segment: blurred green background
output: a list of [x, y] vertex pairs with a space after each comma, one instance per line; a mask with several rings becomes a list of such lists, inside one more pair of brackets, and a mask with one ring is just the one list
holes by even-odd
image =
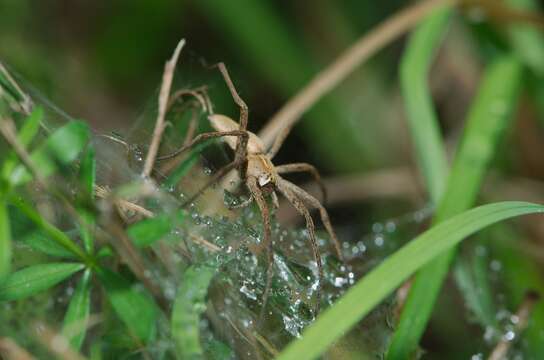
[[[237, 111], [219, 76], [204, 65], [224, 61], [240, 93], [250, 107], [250, 130], [257, 131], [295, 93], [344, 49], [372, 27], [409, 3], [405, 1], [258, 0], [227, 0], [163, 1], [132, 0], [102, 1], [0, 0], [0, 56], [26, 83], [73, 117], [88, 120], [97, 132], [117, 131], [128, 135], [139, 127], [149, 128], [150, 124], [141, 121], [141, 116], [155, 101], [163, 66], [181, 37], [187, 40], [176, 74], [176, 87], [209, 86], [216, 111], [236, 117]], [[424, 192], [410, 174], [416, 172], [398, 80], [398, 63], [406, 41], [402, 38], [374, 57], [307, 113], [280, 153], [278, 163], [305, 161], [315, 164], [326, 175], [350, 174], [365, 180], [375, 174], [378, 185], [333, 208], [333, 221], [346, 228], [360, 227], [356, 232], [369, 232], [373, 222], [422, 208], [426, 203]], [[450, 26], [447, 40], [437, 57], [430, 82], [445, 139], [451, 150], [459, 137], [466, 112], [476, 90], [483, 65], [489, 56], [505, 45], [497, 23], [479, 23], [469, 12], [467, 17], [457, 16]], [[501, 183], [502, 188], [487, 188], [488, 199], [542, 200], [541, 182], [544, 176], [542, 130], [539, 114], [539, 99], [525, 91], [515, 123], [496, 157], [496, 171], [507, 175], [511, 181]], [[480, 349], [480, 327], [458, 323], [456, 315], [465, 311], [460, 294], [450, 285], [440, 301], [433, 329], [426, 337], [425, 345], [433, 351], [461, 351], [467, 357]], [[527, 256], [529, 269], [513, 281], [510, 273], [505, 274], [507, 285], [494, 278], [502, 295], [516, 280], [542, 288], [541, 246], [542, 229], [533, 227], [531, 231], [513, 235], [527, 237], [526, 243], [538, 249], [539, 258]], [[489, 261], [499, 258], [505, 263], [515, 262], [507, 234], [513, 229], [483, 235], [481, 242], [487, 246], [489, 238], [504, 240], [493, 248]], [[478, 244], [463, 251], [470, 262]], [[518, 302], [502, 298], [497, 301], [503, 306]], [[519, 185], [519, 178], [530, 181], [527, 187]], [[526, 289], [521, 287], [514, 292], [519, 295]], [[461, 343], [466, 347], [463, 351], [455, 347]], [[479, 338], [472, 342], [475, 333]]]

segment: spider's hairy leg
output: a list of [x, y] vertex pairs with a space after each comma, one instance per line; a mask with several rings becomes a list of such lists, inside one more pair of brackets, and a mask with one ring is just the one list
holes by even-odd
[[231, 131], [219, 132], [211, 132], [203, 133], [198, 135], [194, 138], [187, 144], [182, 146], [182, 147], [167, 155], [162, 156], [157, 158], [157, 160], [165, 160], [173, 158], [181, 154], [197, 144], [212, 138], [216, 138], [228, 136], [235, 136], [239, 138], [243, 137], [247, 138], [249, 136], [246, 131], [236, 130]]
[[321, 192], [322, 197], [322, 201], [325, 205], [327, 202], [327, 191], [325, 186], [321, 179], [321, 177], [317, 169], [313, 165], [306, 163], [291, 163], [293, 164], [288, 164], [276, 166], [275, 168], [278, 174], [285, 174], [299, 172], [308, 172], [312, 176], [319, 187]]
[[280, 192], [306, 220], [306, 226], [308, 231], [310, 243], [313, 251], [314, 259], [316, 262], [318, 270], [319, 280], [318, 286], [316, 290], [316, 306], [315, 310], [316, 314], [319, 313], [321, 298], [321, 290], [324, 279], [322, 260], [321, 257], [315, 236], [315, 226], [308, 210], [304, 204], [290, 188], [284, 183], [288, 182], [280, 178], [277, 180], [276, 187]]
[[[239, 130], [246, 131], [248, 122], [248, 108], [246, 104], [243, 100], [239, 95], [231, 79], [227, 69], [224, 63], [221, 62], [216, 65], [221, 73], [234, 101], [240, 109]], [[235, 151], [237, 159], [246, 158], [247, 156], [247, 150], [248, 138], [243, 138], [239, 137], [238, 140]]]
[[260, 188], [259, 187], [257, 178], [251, 176], [247, 178], [246, 183], [251, 195], [255, 200], [259, 208], [262, 217], [264, 234], [262, 245], [267, 251], [267, 263], [266, 284], [263, 296], [263, 303], [260, 316], [260, 321], [263, 321], [266, 308], [272, 285], [273, 271], [273, 251], [271, 235], [270, 214], [266, 201]]
[[277, 180], [284, 186], [294, 193], [300, 198], [304, 201], [309, 204], [314, 208], [318, 209], [320, 214], [321, 219], [329, 235], [334, 243], [337, 254], [340, 260], [344, 261], [341, 249], [341, 245], [339, 239], [338, 239], [330, 221], [327, 210], [325, 208], [317, 199], [307, 192], [296, 185], [284, 179], [281, 178]]

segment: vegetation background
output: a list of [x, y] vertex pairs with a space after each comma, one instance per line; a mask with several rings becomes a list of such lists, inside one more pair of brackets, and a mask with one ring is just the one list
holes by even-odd
[[[405, 1], [328, 1], [238, 0], [158, 1], [136, 0], [101, 1], [1, 0], [0, 5], [0, 58], [24, 79], [24, 84], [75, 118], [88, 120], [95, 132], [113, 132], [144, 142], [154, 122], [143, 115], [155, 103], [164, 63], [181, 37], [187, 40], [176, 74], [176, 85], [184, 87], [209, 86], [216, 112], [237, 118], [237, 111], [217, 74], [206, 70], [206, 65], [224, 61], [250, 110], [250, 130], [257, 132], [286, 101], [353, 42], [396, 11], [412, 3]], [[367, 264], [374, 264], [429, 225], [427, 221], [415, 221], [410, 216], [433, 208], [433, 189], [418, 167], [421, 157], [417, 135], [411, 135], [405, 94], [416, 92], [421, 83], [400, 83], [401, 58], [406, 55], [407, 37], [403, 37], [372, 58], [305, 115], [280, 152], [277, 163], [308, 162], [320, 169], [330, 187], [332, 221], [349, 244], [356, 244], [382, 224], [395, 225], [386, 248]], [[482, 6], [473, 6], [457, 12], [449, 19], [444, 38], [429, 75], [429, 85], [445, 147], [444, 167], [451, 163], [486, 69], [505, 53], [521, 59], [523, 71], [519, 101], [515, 100], [513, 116], [492, 152], [489, 169], [476, 203], [504, 200], [524, 200], [540, 203], [544, 200], [543, 132], [544, 92], [540, 90], [544, 66], [541, 36], [537, 25], [531, 28], [540, 44], [526, 57], [523, 42], [507, 31], [527, 19], [484, 2]], [[544, 233], [541, 221], [533, 219], [499, 225], [463, 245], [455, 266], [440, 296], [430, 324], [421, 342], [426, 358], [481, 359], [517, 324], [512, 318], [527, 291], [544, 289], [542, 244]], [[544, 342], [544, 309], [538, 304], [533, 341], [521, 338], [512, 354], [528, 359], [544, 357], [544, 349], [532, 343]], [[278, 214], [285, 226], [302, 225], [286, 210]], [[536, 8], [538, 2], [509, 0], [508, 6]], [[509, 87], [508, 76], [486, 86], [493, 88]], [[391, 337], [393, 327], [379, 332], [386, 338]], [[356, 352], [345, 351], [342, 356], [363, 356]], [[498, 330], [499, 338], [488, 333]], [[380, 318], [381, 323], [395, 320]]]

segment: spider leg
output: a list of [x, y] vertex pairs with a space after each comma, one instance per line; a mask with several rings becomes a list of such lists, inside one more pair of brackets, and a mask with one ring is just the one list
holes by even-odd
[[253, 194], [250, 194], [250, 197], [246, 200], [240, 203], [241, 204], [234, 205], [229, 207], [229, 209], [235, 209], [244, 208], [250, 205], [253, 201]]
[[271, 194], [272, 201], [274, 206], [276, 210], [279, 208], [279, 202], [278, 197], [275, 191], [274, 190]]
[[199, 143], [205, 141], [209, 139], [214, 138], [229, 136], [236, 136], [239, 138], [248, 138], [248, 134], [246, 131], [236, 130], [231, 131], [219, 132], [213, 132], [203, 133], [198, 135], [187, 144], [183, 146], [177, 150], [167, 155], [162, 156], [157, 158], [157, 160], [165, 160], [173, 158], [179, 155]]
[[313, 165], [306, 163], [294, 163], [292, 164], [288, 164], [277, 166], [275, 168], [278, 174], [284, 174], [298, 172], [306, 172], [310, 173], [319, 187], [322, 195], [322, 202], [326, 204], [327, 202], [327, 191], [325, 186], [321, 179], [321, 177], [317, 169]]
[[[221, 73], [234, 101], [240, 109], [239, 130], [243, 131], [247, 131], [248, 117], [248, 108], [246, 104], [243, 100], [239, 95], [231, 79], [227, 69], [224, 63], [221, 62], [216, 65]], [[239, 137], [238, 140], [235, 151], [235, 155], [238, 160], [247, 158], [247, 151], [248, 137]], [[242, 177], [246, 177], [244, 173], [241, 173]]]
[[255, 200], [259, 208], [263, 223], [264, 233], [262, 246], [266, 248], [267, 254], [267, 262], [266, 285], [263, 297], [263, 303], [260, 316], [260, 320], [263, 321], [269, 296], [271, 290], [273, 274], [273, 252], [271, 236], [270, 213], [266, 202], [262, 192], [258, 185], [257, 178], [253, 177], [248, 177], [246, 183], [249, 190], [252, 196]]
[[285, 186], [283, 179], [278, 179], [276, 186], [277, 188], [301, 215], [305, 218], [311, 246], [318, 269], [319, 281], [316, 291], [317, 302], [315, 310], [316, 314], [319, 313], [321, 298], [321, 290], [324, 279], [322, 261], [321, 257], [315, 236], [315, 227], [309, 211], [299, 197], [287, 186]]
[[278, 178], [277, 182], [294, 193], [304, 201], [308, 203], [313, 207], [319, 210], [320, 216], [323, 223], [329, 235], [334, 243], [337, 254], [340, 260], [345, 261], [342, 254], [340, 242], [336, 235], [329, 218], [327, 210], [325, 208], [317, 199], [307, 192], [294, 184], [282, 178]]

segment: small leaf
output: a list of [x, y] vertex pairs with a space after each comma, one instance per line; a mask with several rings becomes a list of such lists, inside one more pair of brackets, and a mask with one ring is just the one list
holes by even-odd
[[[32, 152], [31, 159], [38, 170], [45, 177], [54, 173], [61, 166], [65, 166], [73, 162], [88, 142], [90, 135], [88, 127], [84, 122], [77, 121], [73, 121], [55, 131], [38, 149]], [[20, 165], [15, 168], [10, 177], [10, 181], [12, 185], [20, 185], [26, 183], [32, 178], [26, 167]]]
[[128, 227], [127, 233], [137, 247], [145, 247], [150, 245], [156, 241], [159, 240], [169, 233], [172, 227], [172, 223], [170, 217], [165, 215], [158, 216], [140, 221]]
[[513, 217], [528, 214], [544, 212], [544, 206], [535, 204], [520, 202], [503, 202], [481, 206], [455, 216], [436, 225], [402, 247], [367, 274], [352, 287], [331, 307], [319, 315], [315, 322], [305, 329], [301, 338], [292, 342], [277, 358], [282, 360], [313, 359], [323, 354], [332, 343], [343, 335], [363, 318], [414, 272], [470, 235], [494, 223]]
[[36, 231], [19, 240], [24, 244], [30, 247], [35, 250], [51, 256], [63, 258], [74, 258], [74, 254], [54, 241], [43, 232], [41, 231]]
[[179, 356], [184, 359], [191, 359], [201, 357], [203, 352], [200, 342], [200, 333], [199, 329], [200, 315], [206, 310], [205, 299], [209, 285], [217, 269], [205, 266], [191, 266], [185, 272], [174, 303], [172, 314], [171, 327], [172, 335], [176, 345], [176, 349]]
[[87, 269], [80, 280], [74, 292], [64, 319], [62, 333], [69, 341], [74, 350], [79, 350], [80, 349], [85, 337], [90, 312], [91, 292], [91, 271]]
[[9, 217], [6, 203], [4, 199], [0, 199], [0, 285], [4, 278], [10, 271], [12, 251], [11, 238], [11, 230]]
[[0, 301], [9, 301], [24, 298], [52, 287], [76, 272], [84, 268], [84, 265], [79, 263], [51, 263], [31, 266], [10, 274], [0, 285]]
[[155, 333], [157, 313], [157, 307], [148, 295], [138, 290], [124, 278], [110, 270], [101, 268], [97, 272], [98, 277], [105, 288], [109, 300], [114, 310], [127, 326], [128, 330], [141, 340], [147, 342], [153, 338]]

